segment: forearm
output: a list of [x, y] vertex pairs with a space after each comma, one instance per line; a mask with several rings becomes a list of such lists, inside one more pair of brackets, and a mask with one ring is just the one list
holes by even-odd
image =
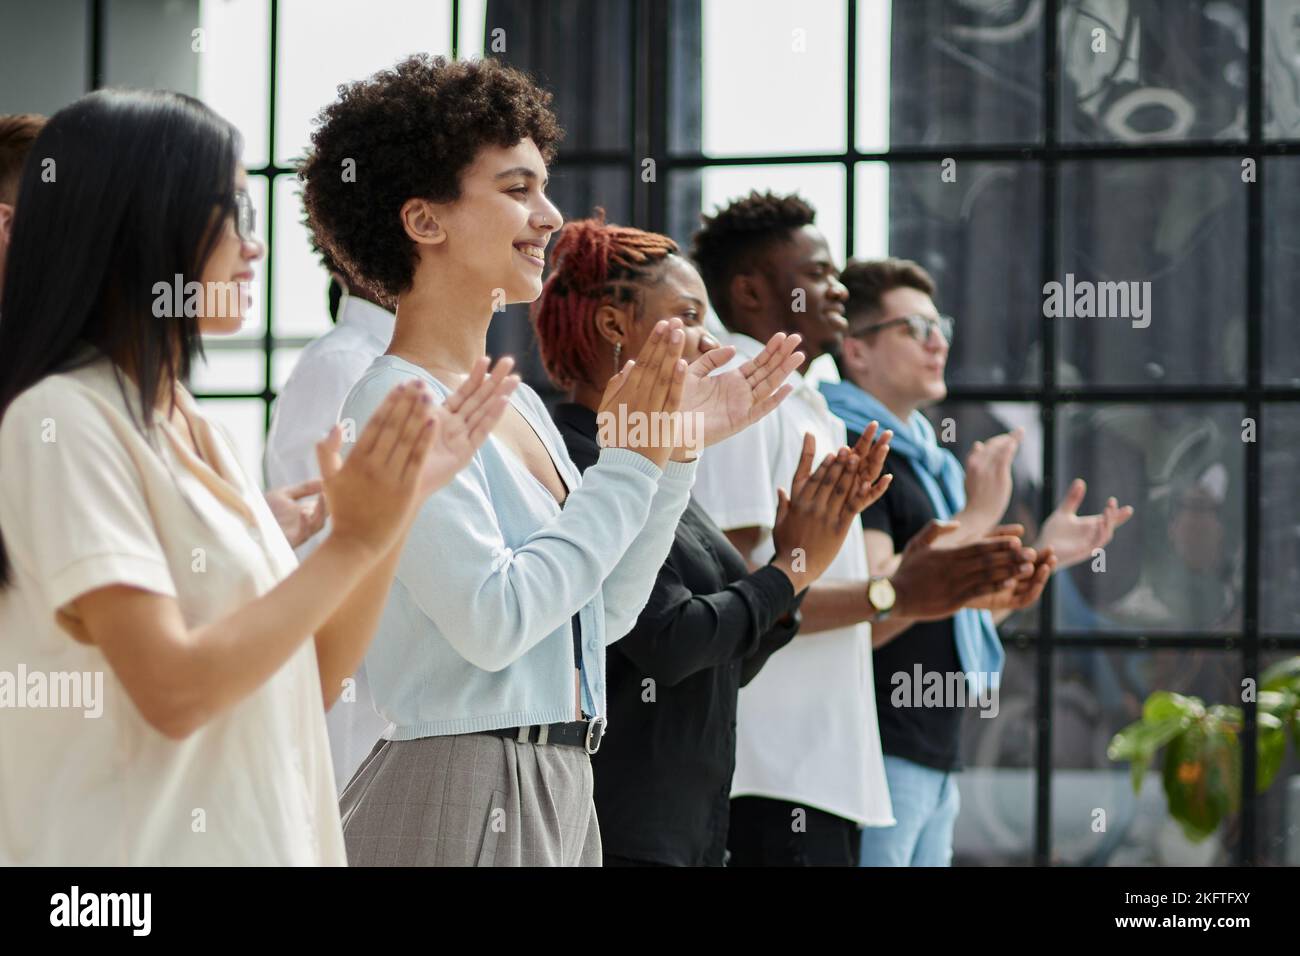
[[802, 623], [800, 633], [806, 635], [848, 627], [871, 619], [875, 613], [867, 598], [865, 581], [838, 580], [834, 581], [817, 581], [808, 587], [801, 607]]
[[872, 622], [872, 646], [879, 647], [891, 641], [914, 623], [913, 619], [893, 614], [879, 622], [871, 621], [875, 613], [867, 599], [865, 582], [852, 581], [817, 582], [810, 586], [804, 598], [801, 610], [802, 618], [801, 634], [810, 634], [847, 627], [862, 622]]
[[875, 622], [872, 626], [872, 648], [878, 648], [887, 644], [911, 627], [915, 620], [910, 618], [900, 616], [892, 613], [884, 622]]
[[375, 563], [375, 556], [358, 547], [331, 536], [297, 568], [268, 592], [219, 619], [189, 632], [188, 650], [177, 662], [194, 694], [189, 710], [193, 726], [198, 726], [259, 688], [292, 657], [304, 640], [326, 624], [339, 605], [340, 596], [349, 594], [363, 579]]
[[315, 642], [325, 709], [329, 709], [341, 694], [343, 680], [355, 674], [374, 635], [391, 589], [397, 566], [410, 529], [409, 524], [395, 544], [364, 576], [325, 623], [315, 631]]
[[630, 632], [617, 645], [620, 651], [637, 665], [646, 676], [653, 677], [660, 683], [670, 687], [701, 671], [747, 658], [758, 649], [761, 638], [791, 609], [795, 596], [784, 576], [772, 568], [762, 569], [713, 594], [691, 594], [681, 583], [673, 568], [664, 568], [645, 611]]

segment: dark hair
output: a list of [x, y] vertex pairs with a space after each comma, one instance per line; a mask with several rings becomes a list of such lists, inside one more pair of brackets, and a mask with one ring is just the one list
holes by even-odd
[[702, 216], [703, 226], [693, 236], [690, 256], [699, 268], [713, 307], [724, 324], [731, 325], [730, 282], [735, 275], [758, 267], [762, 256], [775, 244], [787, 240], [795, 230], [814, 223], [816, 213], [812, 206], [796, 194], [783, 196], [768, 192], [751, 191], [747, 197], [735, 200], [712, 216]]
[[911, 288], [930, 296], [934, 295], [936, 288], [933, 278], [925, 269], [912, 260], [892, 257], [874, 260], [849, 260], [839, 278], [850, 294], [846, 310], [851, 332], [880, 318], [883, 310], [882, 299], [885, 294], [897, 288]]
[[[460, 177], [485, 145], [511, 147], [530, 136], [548, 163], [562, 134], [550, 107], [551, 94], [535, 85], [526, 74], [490, 59], [457, 61], [422, 54], [409, 57], [389, 69], [341, 88], [339, 99], [319, 112], [311, 156], [298, 168], [309, 225], [317, 240], [343, 268], [347, 277], [360, 279], [391, 298], [411, 287], [416, 259], [415, 246], [405, 234], [398, 212], [412, 196], [446, 204], [460, 197]], [[346, 162], [352, 160], [355, 176], [344, 176]]]
[[[0, 309], [0, 422], [15, 397], [47, 376], [90, 361], [76, 358], [86, 342], [110, 357], [125, 397], [124, 369], [130, 369], [139, 389], [139, 428], [152, 437], [150, 408], [180, 380], [188, 377], [192, 356], [203, 354], [197, 317], [182, 315], [162, 321], [153, 315], [154, 284], [199, 277], [220, 235], [221, 219], [213, 216], [218, 207], [234, 211], [234, 175], [243, 149], [238, 130], [198, 100], [172, 92], [100, 90], [83, 97], [50, 118], [32, 148], [54, 164], [27, 164], [21, 179]], [[9, 561], [0, 541], [0, 587], [9, 580]]]
[[46, 121], [46, 117], [36, 114], [0, 115], [0, 201], [13, 205], [17, 194], [18, 181], [25, 159]]
[[639, 319], [641, 294], [656, 277], [662, 264], [679, 249], [673, 240], [661, 234], [605, 223], [603, 209], [597, 209], [595, 218], [568, 222], [562, 229], [554, 251], [555, 267], [530, 311], [542, 360], [548, 376], [559, 388], [570, 388], [576, 383], [589, 381], [601, 343], [594, 316], [603, 303], [632, 303]]

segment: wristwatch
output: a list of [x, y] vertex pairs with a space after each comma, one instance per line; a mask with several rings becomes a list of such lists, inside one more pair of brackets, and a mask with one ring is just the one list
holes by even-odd
[[895, 590], [889, 578], [882, 576], [875, 576], [868, 579], [866, 590], [867, 599], [874, 612], [873, 622], [882, 622], [888, 618], [894, 607], [896, 598]]

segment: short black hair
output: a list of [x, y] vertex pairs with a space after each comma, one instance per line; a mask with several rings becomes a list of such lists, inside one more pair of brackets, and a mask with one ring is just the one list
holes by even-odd
[[796, 194], [782, 195], [752, 191], [748, 196], [735, 200], [711, 216], [702, 216], [703, 225], [693, 236], [690, 256], [699, 268], [713, 307], [724, 323], [730, 325], [731, 305], [729, 299], [730, 282], [736, 274], [756, 266], [760, 257], [775, 243], [788, 239], [794, 231], [814, 223], [816, 214], [814, 207]]
[[[350, 280], [358, 279], [391, 298], [411, 287], [417, 252], [404, 231], [398, 214], [403, 204], [414, 196], [445, 204], [460, 197], [460, 177], [484, 146], [511, 147], [530, 136], [548, 164], [563, 133], [550, 107], [552, 97], [524, 73], [490, 59], [458, 61], [418, 53], [367, 79], [341, 87], [339, 98], [319, 112], [310, 155], [298, 169], [309, 226], [317, 241]], [[343, 175], [351, 159], [355, 176]]]

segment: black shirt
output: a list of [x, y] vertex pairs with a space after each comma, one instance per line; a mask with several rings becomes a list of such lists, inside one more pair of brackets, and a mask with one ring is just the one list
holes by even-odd
[[[962, 709], [955, 707], [895, 706], [895, 696], [912, 705], [921, 698], [921, 689], [916, 689], [918, 664], [922, 675], [933, 671], [943, 675], [943, 686], [948, 686], [947, 674], [961, 671], [952, 618], [916, 623], [888, 643], [873, 650], [873, 671], [882, 751], [941, 771], [960, 770], [959, 744]], [[860, 516], [865, 530], [883, 531], [891, 536], [896, 553], [901, 553], [909, 540], [937, 515], [916, 473], [906, 459], [892, 451], [888, 454], [882, 473], [894, 474], [890, 489]], [[850, 448], [860, 436], [849, 434]], [[900, 682], [895, 674], [906, 675], [906, 681]]]
[[[723, 864], [728, 824], [730, 790], [735, 760], [735, 733], [738, 689], [754, 677], [771, 654], [790, 641], [798, 630], [798, 597], [784, 573], [769, 565], [750, 574], [742, 557], [693, 499], [681, 517], [669, 556], [659, 572], [651, 596], [631, 632], [610, 646], [607, 658], [608, 733], [593, 760], [595, 799], [604, 853], [625, 858], [686, 866]], [[582, 472], [596, 462], [599, 452], [595, 412], [568, 402], [552, 413], [574, 463]]]

